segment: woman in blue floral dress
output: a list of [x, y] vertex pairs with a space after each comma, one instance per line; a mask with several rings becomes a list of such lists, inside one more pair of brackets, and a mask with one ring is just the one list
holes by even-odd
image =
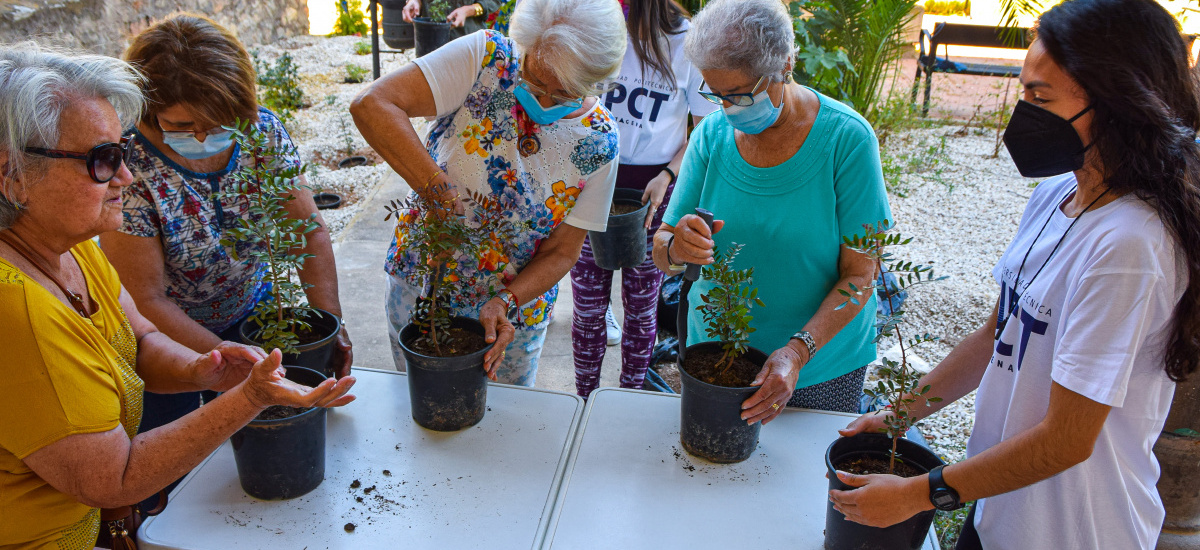
[[[499, 250], [486, 250], [478, 257], [454, 257], [446, 279], [456, 282], [451, 304], [455, 314], [480, 319], [494, 347], [484, 359], [490, 377], [505, 383], [533, 386], [546, 329], [558, 294], [557, 284], [577, 261], [587, 230], [605, 230], [616, 174], [618, 134], [610, 113], [596, 98], [607, 90], [601, 83], [617, 73], [626, 48], [626, 33], [619, 4], [610, 0], [523, 0], [513, 12], [509, 38], [488, 29], [459, 39], [376, 82], [355, 100], [350, 109], [365, 138], [412, 187], [413, 192], [429, 200], [446, 200], [472, 191], [499, 198], [518, 233]], [[416, 274], [415, 255], [407, 248], [399, 225], [385, 263], [390, 279], [387, 309], [394, 358], [399, 369], [405, 368], [397, 339], [425, 283]], [[437, 117], [423, 146], [410, 120], [411, 116]]]

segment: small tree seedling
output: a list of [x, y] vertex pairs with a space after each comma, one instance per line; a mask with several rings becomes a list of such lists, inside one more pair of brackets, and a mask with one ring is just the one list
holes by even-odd
[[429, 16], [433, 21], [442, 22], [446, 21], [448, 15], [452, 10], [448, 0], [434, 0], [428, 3], [428, 10]]
[[[393, 201], [387, 206], [385, 219], [396, 218], [401, 241], [396, 246], [403, 246], [416, 255], [415, 270], [409, 275], [420, 281], [424, 289], [411, 314], [410, 322], [421, 327], [420, 335], [414, 343], [421, 344], [441, 355], [445, 346], [452, 344], [449, 332], [452, 316], [451, 307], [453, 292], [459, 279], [454, 272], [459, 257], [468, 262], [486, 256], [497, 258], [493, 267], [499, 270], [510, 260], [505, 245], [516, 237], [516, 226], [509, 219], [498, 197], [474, 192], [458, 195], [452, 187], [441, 186], [430, 190], [430, 194], [440, 199], [426, 199], [415, 193], [403, 201]], [[456, 213], [460, 198], [465, 214]], [[500, 289], [489, 289], [492, 294]]]
[[920, 385], [921, 374], [909, 365], [908, 354], [916, 347], [938, 339], [927, 333], [907, 339], [903, 336], [901, 327], [906, 321], [906, 313], [894, 301], [899, 293], [917, 286], [946, 279], [946, 276], [935, 276], [931, 266], [918, 264], [895, 257], [890, 251], [892, 247], [908, 245], [913, 240], [902, 235], [887, 221], [873, 225], [864, 225], [864, 235], [843, 239], [847, 247], [869, 257], [875, 264], [877, 273], [883, 273], [885, 268], [897, 278], [894, 285], [875, 283], [862, 289], [850, 283], [849, 290], [839, 288], [838, 292], [848, 300], [836, 308], [841, 309], [850, 304], [863, 305], [870, 295], [882, 289], [882, 299], [888, 300], [890, 313], [877, 317], [875, 343], [894, 338], [898, 342], [901, 355], [899, 363], [884, 356], [879, 373], [880, 379], [873, 388], [863, 388], [867, 395], [885, 402], [892, 415], [885, 417], [886, 433], [892, 440], [889, 462], [889, 473], [894, 473], [898, 438], [904, 436], [916, 421], [912, 413], [914, 404], [921, 398], [927, 403], [940, 402], [941, 397], [924, 397], [931, 389], [931, 385]]
[[292, 192], [299, 188], [299, 177], [307, 170], [305, 165], [287, 165], [282, 159], [295, 154], [295, 147], [276, 144], [270, 134], [259, 129], [255, 121], [239, 121], [229, 128], [241, 148], [255, 159], [255, 165], [234, 172], [232, 185], [218, 196], [224, 199], [246, 199], [249, 203], [249, 217], [238, 219], [235, 227], [228, 229], [221, 242], [235, 260], [241, 260], [238, 245], [251, 244], [245, 255], [260, 262], [265, 268], [263, 281], [270, 285], [271, 297], [256, 306], [250, 320], [261, 328], [256, 338], [264, 349], [279, 348], [283, 353], [294, 354], [300, 342], [297, 332], [311, 327], [304, 319], [316, 313], [308, 304], [304, 292], [310, 285], [300, 282], [297, 276], [305, 261], [314, 256], [299, 251], [307, 245], [306, 235], [320, 227], [315, 214], [303, 220], [290, 217], [285, 205], [294, 199]]
[[714, 262], [703, 269], [703, 277], [716, 285], [701, 297], [702, 304], [696, 307], [707, 324], [706, 333], [708, 337], [721, 343], [723, 354], [716, 366], [723, 373], [729, 369], [737, 358], [744, 354], [749, 346], [749, 337], [756, 329], [749, 325], [753, 319], [749, 311], [753, 305], [764, 306], [762, 300], [757, 297], [758, 289], [752, 287], [753, 268], [738, 270], [733, 269], [733, 262], [742, 248], [741, 244], [733, 243], [726, 253], [714, 253]]
[[261, 60], [256, 52], [252, 54], [256, 69], [259, 100], [261, 104], [275, 113], [281, 121], [288, 122], [292, 120], [292, 113], [304, 106], [304, 94], [300, 87], [300, 81], [298, 67], [289, 53], [283, 53], [273, 65]]

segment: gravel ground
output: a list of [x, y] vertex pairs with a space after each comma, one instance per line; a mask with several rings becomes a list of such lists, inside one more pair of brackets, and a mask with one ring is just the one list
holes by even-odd
[[[1018, 222], [1036, 181], [1021, 177], [1003, 146], [994, 159], [995, 130], [947, 125], [892, 134], [882, 152], [902, 165], [919, 165], [910, 173], [901, 173], [899, 188], [905, 196], [892, 193], [889, 200], [899, 231], [914, 239], [910, 245], [894, 250], [898, 257], [935, 266], [935, 272], [949, 279], [912, 290], [905, 305], [911, 332], [931, 333], [942, 340], [922, 347], [917, 354], [934, 366], [959, 342], [982, 323], [994, 306], [998, 290], [990, 272], [1016, 232]], [[919, 423], [935, 450], [953, 461], [964, 459], [966, 442], [973, 423], [974, 397], [972, 393]], [[895, 342], [881, 344], [881, 353]]]
[[[342, 231], [363, 205], [363, 199], [370, 197], [389, 169], [379, 156], [367, 144], [353, 123], [348, 110], [350, 101], [372, 82], [369, 75], [364, 83], [346, 83], [346, 64], [354, 64], [370, 69], [371, 55], [354, 55], [355, 44], [366, 39], [351, 37], [298, 36], [271, 44], [251, 47], [264, 62], [273, 63], [285, 51], [291, 55], [299, 68], [302, 89], [309, 106], [296, 112], [287, 126], [298, 148], [302, 160], [310, 165], [309, 183], [320, 190], [331, 191], [342, 195], [342, 207], [322, 212], [335, 243], [340, 240]], [[411, 61], [411, 50], [403, 54], [381, 54], [381, 73], [386, 74]], [[336, 169], [337, 161], [352, 154], [368, 158], [368, 164], [352, 168]], [[419, 133], [426, 123], [423, 119], [413, 119]]]

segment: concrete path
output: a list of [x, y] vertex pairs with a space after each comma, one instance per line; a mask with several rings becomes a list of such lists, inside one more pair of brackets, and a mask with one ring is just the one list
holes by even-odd
[[[408, 185], [395, 172], [389, 172], [361, 212], [349, 223], [334, 247], [336, 257], [341, 301], [346, 324], [355, 346], [355, 367], [395, 370], [391, 354], [384, 308], [387, 280], [383, 265], [393, 232], [394, 221], [383, 221], [386, 214], [384, 207], [390, 200], [403, 198], [409, 191]], [[572, 393], [575, 389], [570, 333], [572, 296], [569, 278], [564, 278], [560, 285], [560, 295], [548, 332], [536, 382], [537, 387]], [[602, 372], [601, 387], [618, 385], [620, 366], [619, 345], [608, 348]], [[620, 320], [621, 314], [619, 294], [614, 297], [614, 312]], [[619, 275], [613, 286], [619, 290]]]

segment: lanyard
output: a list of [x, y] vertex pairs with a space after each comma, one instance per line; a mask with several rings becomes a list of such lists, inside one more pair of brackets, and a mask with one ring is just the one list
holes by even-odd
[[[1010, 307], [1003, 311], [997, 310], [997, 324], [994, 339], [998, 341], [1009, 319], [1016, 311], [1019, 306], [1020, 300], [1052, 258], [1075, 224], [1088, 211], [1102, 198], [1109, 192], [1107, 188], [1103, 193], [1091, 202], [1071, 223], [1055, 245], [1045, 261], [1028, 281], [1024, 289], [1012, 301]], [[1020, 288], [1020, 276], [1032, 250], [1040, 238], [1054, 214], [1054, 210], [1051, 210], [1050, 214], [1033, 240], [1023, 258], [1015, 278], [1013, 289]], [[1061, 207], [1065, 200], [1077, 191], [1077, 185], [1055, 205], [1055, 210]], [[998, 304], [1002, 303], [1003, 295], [998, 300]]]

